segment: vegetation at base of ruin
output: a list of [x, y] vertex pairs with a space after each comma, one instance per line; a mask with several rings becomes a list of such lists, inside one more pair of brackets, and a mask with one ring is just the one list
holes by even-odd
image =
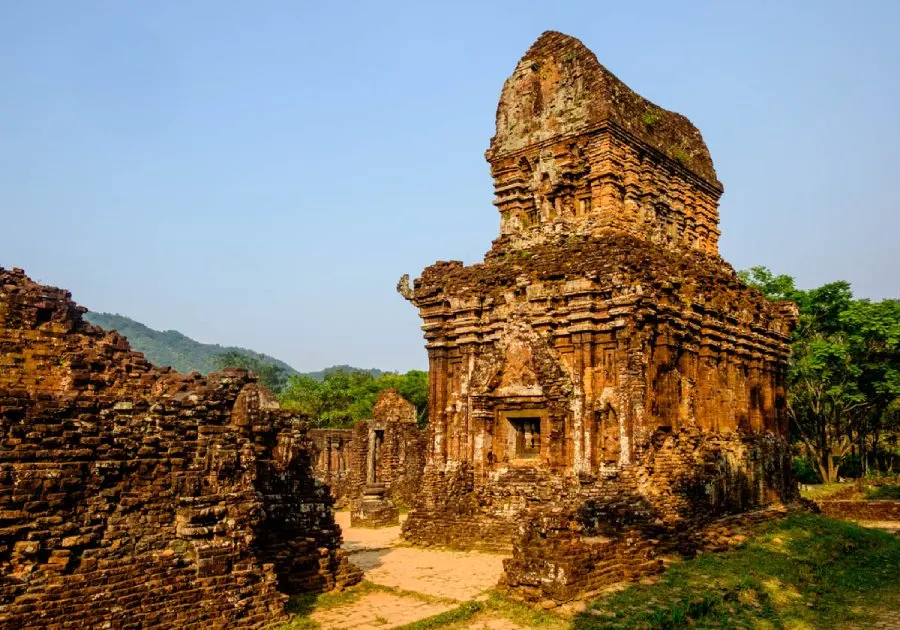
[[114, 330], [126, 338], [133, 349], [143, 353], [150, 362], [161, 367], [168, 366], [179, 372], [188, 373], [195, 371], [206, 374], [217, 369], [215, 358], [224, 353], [235, 353], [244, 355], [262, 364], [278, 366], [288, 375], [297, 373], [291, 366], [270, 356], [239, 347], [227, 347], [216, 344], [207, 344], [199, 342], [175, 330], [158, 331], [132, 319], [118, 314], [100, 313], [88, 311], [83, 318], [90, 323], [108, 330]]
[[327, 373], [321, 381], [305, 375], [295, 375], [290, 377], [278, 397], [283, 407], [302, 411], [311, 417], [315, 427], [350, 428], [359, 420], [371, 418], [372, 409], [379, 393], [385, 389], [394, 388], [407, 400], [416, 406], [419, 427], [426, 426], [428, 418], [428, 373], [415, 369], [404, 374], [386, 373], [375, 376], [367, 372], [338, 370]]
[[596, 628], [661, 629], [689, 626], [699, 628], [840, 628], [851, 622], [866, 622], [890, 605], [900, 590], [900, 538], [894, 535], [811, 514], [796, 514], [786, 519], [757, 526], [754, 536], [740, 548], [732, 551], [704, 554], [694, 559], [671, 566], [654, 585], [633, 585], [592, 602], [587, 611], [576, 618], [573, 627], [584, 630]]
[[792, 353], [787, 375], [787, 409], [792, 437], [797, 442], [821, 479], [829, 483], [837, 480], [840, 474], [862, 476], [871, 470], [890, 473], [900, 462], [900, 299], [886, 299], [878, 302], [854, 298], [850, 284], [844, 281], [832, 282], [811, 290], [798, 290], [791, 276], [774, 274], [766, 267], [755, 267], [739, 273], [742, 280], [760, 290], [764, 296], [773, 301], [789, 300], [798, 304], [800, 317], [793, 334]]

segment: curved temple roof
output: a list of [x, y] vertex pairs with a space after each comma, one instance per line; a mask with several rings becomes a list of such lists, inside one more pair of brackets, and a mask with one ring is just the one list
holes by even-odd
[[488, 161], [555, 138], [580, 134], [611, 123], [676, 161], [715, 187], [721, 189], [709, 152], [698, 129], [684, 116], [664, 109], [641, 97], [599, 63], [595, 55], [576, 38], [552, 30], [543, 33], [524, 55], [503, 87], [496, 115], [496, 133], [487, 152]]

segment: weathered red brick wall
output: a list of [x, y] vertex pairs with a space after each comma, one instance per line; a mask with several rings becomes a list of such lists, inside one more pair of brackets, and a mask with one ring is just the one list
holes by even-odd
[[234, 370], [203, 377], [155, 369], [120, 336], [86, 324], [67, 292], [33, 283], [19, 270], [0, 269], [0, 626], [23, 628], [89, 627], [132, 628], [207, 627], [269, 627], [284, 619], [285, 593], [342, 586], [360, 578], [339, 550], [340, 531], [333, 521], [330, 496], [312, 478], [303, 421], [281, 410], [245, 371]]

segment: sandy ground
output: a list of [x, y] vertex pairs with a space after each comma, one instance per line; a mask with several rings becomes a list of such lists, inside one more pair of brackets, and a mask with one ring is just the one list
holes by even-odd
[[[324, 630], [352, 629], [357, 630], [384, 630], [429, 617], [454, 608], [461, 602], [473, 599], [495, 586], [502, 572], [502, 556], [493, 554], [425, 549], [401, 546], [400, 527], [373, 529], [351, 528], [348, 512], [338, 512], [335, 517], [344, 534], [344, 547], [349, 553], [350, 560], [364, 571], [366, 581], [410, 593], [371, 592], [355, 602], [311, 613], [311, 618], [319, 623]], [[505, 619], [484, 615], [471, 620], [469, 627], [491, 630], [519, 630], [519, 626]]]
[[409, 596], [400, 596], [389, 593], [375, 592], [366, 595], [352, 604], [313, 613], [310, 617], [326, 629], [348, 629], [361, 630], [373, 628], [388, 628], [409, 623], [441, 613], [452, 608], [452, 604], [429, 603]]

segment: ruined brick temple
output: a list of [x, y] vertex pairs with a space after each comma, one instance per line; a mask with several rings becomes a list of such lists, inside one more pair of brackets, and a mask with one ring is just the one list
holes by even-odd
[[[358, 422], [353, 429], [313, 429], [309, 431], [315, 463], [314, 471], [317, 478], [329, 486], [338, 506], [349, 506], [363, 496], [368, 485], [373, 490], [383, 490], [377, 496], [389, 498], [393, 506], [390, 514], [373, 514], [371, 519], [375, 525], [395, 523], [397, 516], [396, 506], [408, 506], [412, 504], [418, 492], [425, 463], [425, 435], [418, 427], [415, 406], [403, 398], [396, 389], [387, 389], [380, 393], [373, 409], [372, 418]], [[366, 518], [354, 520], [361, 524]]]
[[312, 477], [305, 424], [300, 417], [282, 410], [246, 371], [184, 375], [153, 367], [119, 335], [87, 324], [67, 292], [33, 283], [21, 270], [0, 270], [0, 628], [195, 628], [200, 627], [267, 628], [284, 622], [287, 595], [298, 591], [323, 590], [356, 582], [362, 576], [344, 557], [327, 490]]
[[403, 532], [410, 542], [510, 550], [503, 586], [523, 599], [563, 601], [606, 584], [657, 570], [661, 546], [690, 547], [689, 527], [717, 515], [751, 510], [793, 498], [785, 413], [784, 375], [794, 312], [791, 304], [774, 305], [743, 283], [718, 254], [718, 201], [723, 191], [699, 131], [686, 118], [647, 102], [604, 68], [578, 39], [547, 31], [525, 54], [503, 87], [496, 115], [496, 133], [486, 154], [493, 178], [501, 231], [482, 263], [439, 262], [426, 269], [411, 288], [404, 277], [397, 289], [420, 310], [430, 367], [430, 421], [423, 487]]

